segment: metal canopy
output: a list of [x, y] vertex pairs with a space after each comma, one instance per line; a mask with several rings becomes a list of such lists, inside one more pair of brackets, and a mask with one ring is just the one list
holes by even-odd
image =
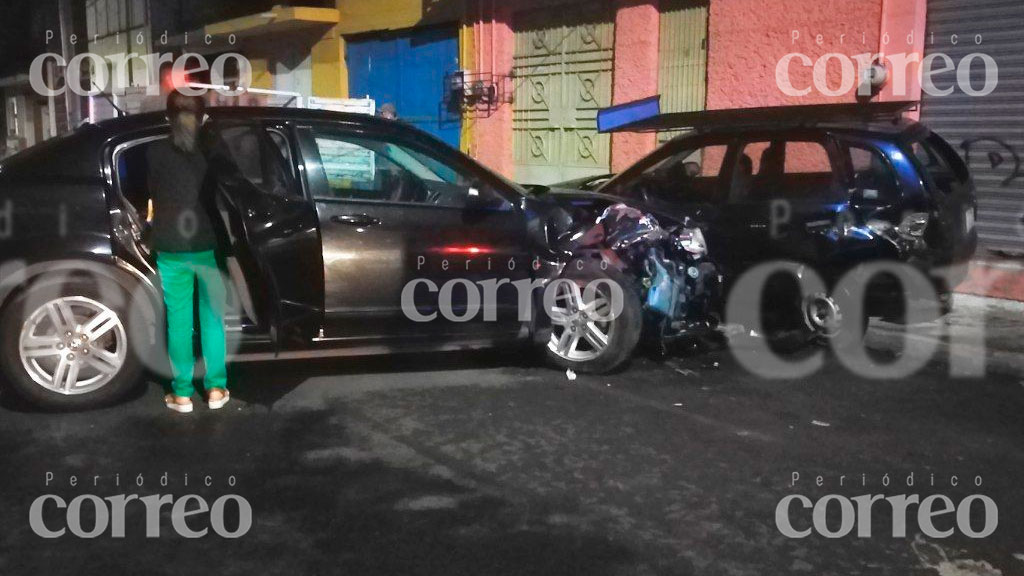
[[[860, 123], [890, 120], [894, 122], [898, 121], [903, 113], [915, 109], [919, 104], [915, 101], [892, 101], [887, 102], [824, 104], [731, 109], [659, 114], [643, 117], [635, 121], [609, 127], [605, 132], [643, 132], [692, 129], [697, 130], [742, 127], [767, 126], [794, 126], [830, 123]], [[620, 109], [633, 103], [612, 107]], [[651, 99], [644, 99], [636, 103], [644, 103]]]

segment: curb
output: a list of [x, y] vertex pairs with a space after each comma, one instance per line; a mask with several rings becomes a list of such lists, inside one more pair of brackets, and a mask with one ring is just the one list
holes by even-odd
[[954, 290], [959, 294], [963, 294], [1004, 299], [1014, 301], [1024, 301], [1024, 264], [1015, 260], [972, 260], [969, 266], [967, 276]]
[[990, 344], [979, 346], [961, 343], [956, 345], [950, 344], [950, 333], [957, 331], [968, 341], [976, 341], [985, 335], [991, 335], [986, 330], [985, 317], [999, 317], [1001, 321], [1011, 323], [1011, 330], [1024, 333], [1024, 302], [1014, 300], [955, 293], [953, 303], [953, 312], [945, 318], [924, 324], [907, 326], [879, 321], [873, 321], [866, 337], [866, 344], [870, 348], [913, 354], [920, 353], [934, 346], [933, 359], [958, 368], [956, 376], [998, 374], [1024, 378], [1024, 340], [1019, 349], [994, 347]]

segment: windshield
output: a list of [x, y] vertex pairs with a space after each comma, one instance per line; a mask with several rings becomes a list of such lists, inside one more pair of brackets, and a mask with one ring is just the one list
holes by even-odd
[[718, 181], [728, 148], [726, 143], [701, 144], [690, 142], [677, 145], [669, 143], [635, 166], [611, 180], [601, 188], [600, 192], [628, 199], [638, 199], [648, 201], [666, 201], [709, 202], [713, 200], [718, 190]]

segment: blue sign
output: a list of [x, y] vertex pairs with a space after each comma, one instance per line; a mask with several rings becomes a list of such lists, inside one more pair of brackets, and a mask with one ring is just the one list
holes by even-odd
[[654, 117], [660, 115], [660, 96], [651, 97], [622, 104], [599, 110], [597, 116], [597, 126], [599, 132], [604, 133], [638, 121]]

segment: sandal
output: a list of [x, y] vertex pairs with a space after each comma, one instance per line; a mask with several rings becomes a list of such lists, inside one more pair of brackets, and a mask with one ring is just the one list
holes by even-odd
[[210, 394], [212, 395], [214, 391], [222, 393], [220, 397], [215, 399], [208, 397], [208, 405], [211, 410], [221, 409], [230, 399], [230, 394], [227, 390], [223, 389], [214, 389]]
[[[190, 398], [180, 397], [173, 394], [167, 394], [164, 398], [166, 407], [171, 410], [180, 413], [191, 413], [193, 410], [193, 404]], [[183, 399], [188, 401], [184, 403], [179, 401]]]

